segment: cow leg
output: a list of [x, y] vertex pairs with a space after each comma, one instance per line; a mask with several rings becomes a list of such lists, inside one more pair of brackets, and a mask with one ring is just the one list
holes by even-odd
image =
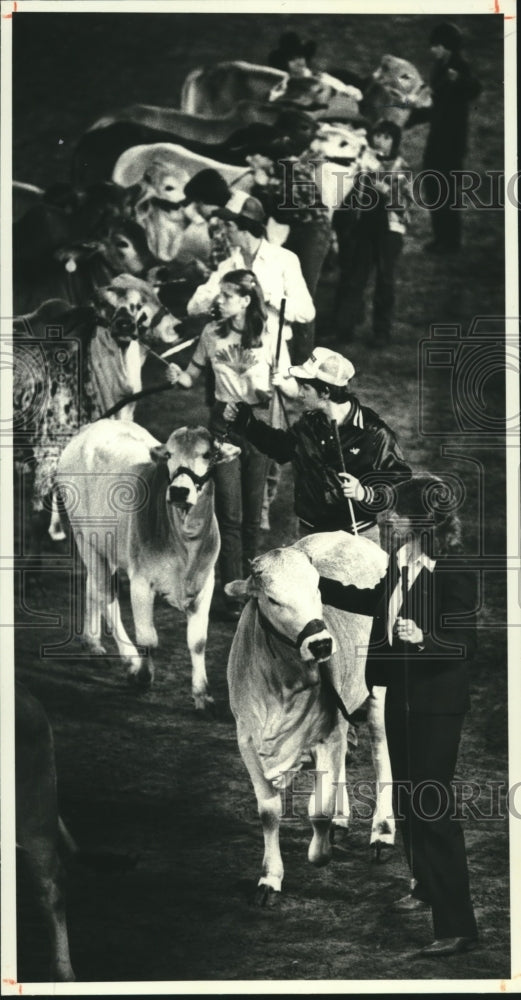
[[118, 597], [111, 589], [111, 593], [107, 600], [106, 607], [106, 614], [107, 624], [116, 642], [124, 666], [130, 668], [133, 666], [136, 661], [141, 659], [135, 646], [130, 639], [126, 631], [121, 618], [121, 612]]
[[75, 981], [75, 977], [71, 964], [65, 910], [65, 903], [61, 885], [63, 874], [54, 844], [50, 845], [48, 839], [34, 840], [23, 850], [30, 874], [35, 885], [50, 937], [53, 957], [50, 976], [52, 981]]
[[213, 699], [208, 691], [205, 656], [210, 606], [214, 588], [214, 573], [211, 572], [194, 605], [187, 608], [187, 642], [192, 664], [192, 694], [196, 711], [203, 711], [209, 704], [213, 704]]
[[308, 850], [308, 861], [317, 866], [326, 865], [332, 858], [331, 826], [333, 818], [337, 810], [339, 783], [343, 765], [345, 775], [346, 731], [339, 729], [325, 742], [317, 745], [314, 749], [316, 756], [316, 777], [315, 786], [310, 798], [308, 811], [313, 829], [313, 837]]
[[[149, 582], [145, 577], [133, 573], [130, 577], [130, 596], [137, 643], [149, 648], [156, 648], [158, 644], [158, 637], [153, 622], [153, 609], [155, 593]], [[128, 680], [146, 688], [153, 682], [154, 668], [152, 657], [149, 651], [145, 656], [139, 656], [135, 648], [131, 657], [125, 657], [128, 668]]]
[[261, 876], [258, 883], [255, 901], [261, 906], [272, 906], [278, 900], [281, 889], [284, 871], [279, 842], [279, 829], [282, 812], [282, 801], [280, 795], [266, 779], [250, 736], [244, 731], [238, 723], [238, 743], [240, 752], [251, 779], [256, 796], [259, 816], [262, 824], [264, 841], [264, 852]]
[[61, 521], [56, 488], [52, 489], [52, 503], [50, 523], [48, 529], [48, 533], [53, 541], [61, 541], [66, 539], [66, 535]]
[[392, 774], [385, 730], [384, 710], [386, 689], [382, 687], [373, 687], [372, 695], [368, 700], [368, 721], [376, 780], [376, 804], [371, 833], [370, 844], [376, 860], [380, 859], [381, 852], [383, 847], [393, 847], [395, 840], [395, 822], [392, 803]]
[[85, 552], [80, 553], [87, 569], [84, 616], [82, 630], [82, 640], [91, 652], [96, 655], [103, 655], [107, 652], [101, 641], [102, 629], [103, 599], [106, 595], [106, 580], [108, 569], [106, 562], [98, 553], [93, 545], [88, 545]]
[[[333, 818], [333, 827], [331, 833], [331, 839], [334, 843], [334, 834], [335, 828], [339, 828], [344, 831], [348, 830], [350, 818], [350, 805], [347, 787], [346, 772], [346, 754], [344, 754], [340, 764], [340, 771], [338, 777], [337, 793], [336, 797], [335, 812]], [[347, 740], [347, 728], [346, 730], [346, 742]]]

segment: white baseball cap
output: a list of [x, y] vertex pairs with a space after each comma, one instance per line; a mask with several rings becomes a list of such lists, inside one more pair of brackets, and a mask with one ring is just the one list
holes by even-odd
[[336, 387], [344, 387], [355, 374], [355, 369], [351, 362], [341, 354], [323, 347], [316, 347], [304, 364], [289, 367], [289, 375], [301, 380], [319, 380]]

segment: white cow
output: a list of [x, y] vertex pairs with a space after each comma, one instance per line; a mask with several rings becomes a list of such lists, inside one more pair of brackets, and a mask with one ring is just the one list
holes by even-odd
[[[243, 61], [221, 62], [213, 66], [196, 68], [188, 75], [183, 84], [181, 95], [181, 110], [196, 115], [211, 117], [224, 115], [234, 108], [239, 101], [249, 100], [262, 102], [278, 96], [286, 97], [288, 74], [275, 68], [253, 64]], [[361, 97], [360, 91], [327, 74], [319, 74], [310, 79], [317, 89], [316, 98], [326, 106], [340, 95], [345, 101], [345, 109], [352, 118], [357, 112], [356, 96]], [[342, 110], [338, 103], [338, 114]]]
[[130, 147], [117, 160], [112, 176], [123, 188], [141, 184], [141, 190], [135, 209], [136, 219], [145, 231], [149, 248], [158, 259], [167, 262], [176, 258], [183, 247], [188, 221], [182, 207], [184, 200], [184, 188], [189, 179], [202, 170], [211, 168], [218, 171], [233, 191], [249, 191], [253, 183], [253, 171], [248, 167], [239, 167], [219, 162], [192, 152], [175, 143], [153, 143]]
[[[311, 750], [319, 778], [309, 803], [309, 815], [314, 831], [307, 858], [317, 866], [326, 864], [332, 856], [331, 823], [346, 827], [349, 813], [345, 782], [345, 763], [348, 724], [338, 707], [342, 705], [349, 715], [366, 700], [365, 664], [372, 619], [321, 605], [319, 574], [364, 588], [375, 586], [385, 573], [388, 556], [375, 543], [340, 532], [311, 535], [288, 548], [276, 549], [253, 560], [250, 578], [226, 585], [229, 596], [251, 597], [242, 614], [229, 656], [228, 677], [231, 708], [236, 719], [239, 748], [253, 784], [263, 829], [265, 849], [262, 874], [258, 884], [257, 902], [272, 905], [281, 889], [284, 870], [279, 845], [279, 826], [282, 814], [281, 788], [300, 766], [302, 755]], [[395, 828], [392, 810], [390, 766], [380, 699], [370, 699], [369, 717], [377, 779], [377, 800], [370, 838], [375, 848], [394, 843]]]
[[[192, 664], [192, 692], [196, 709], [201, 711], [213, 699], [208, 695], [205, 656], [209, 611], [214, 585], [214, 569], [221, 542], [214, 510], [214, 489], [211, 473], [216, 463], [232, 461], [241, 451], [231, 444], [213, 442], [208, 429], [183, 427], [172, 432], [163, 446], [143, 428], [131, 422], [101, 420], [83, 429], [66, 447], [59, 462], [56, 481], [74, 533], [76, 544], [87, 570], [85, 615], [82, 636], [88, 648], [95, 654], [103, 654], [102, 617], [106, 620], [109, 634], [113, 634], [131, 681], [146, 687], [153, 679], [153, 664], [148, 650], [159, 644], [152, 616], [156, 592], [187, 615], [187, 642]], [[131, 601], [137, 644], [148, 649], [140, 653], [128, 636], [122, 623], [114, 578], [116, 570], [124, 570], [129, 577]]]
[[[158, 196], [173, 202], [182, 200], [184, 196], [183, 187], [187, 180], [204, 169], [213, 169], [219, 171], [230, 187], [242, 187], [241, 182], [245, 176], [251, 176], [251, 170], [223, 163], [187, 150], [183, 146], [172, 143], [153, 143], [153, 144], [134, 146], [126, 150], [117, 161], [112, 174], [113, 181], [123, 187], [127, 187], [140, 183], [153, 167], [159, 165], [163, 168], [170, 168], [170, 175], [176, 183], [173, 190], [168, 191], [166, 179], [168, 175], [166, 170], [162, 171], [162, 186], [160, 191], [154, 190]], [[177, 180], [182, 175], [181, 186]]]

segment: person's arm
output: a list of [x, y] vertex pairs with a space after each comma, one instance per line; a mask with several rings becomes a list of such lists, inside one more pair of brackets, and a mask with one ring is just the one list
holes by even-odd
[[319, 587], [323, 604], [354, 613], [374, 617], [378, 604], [381, 599], [384, 582], [382, 581], [374, 589], [360, 589], [353, 585], [345, 586], [337, 581], [321, 576], [319, 580]]
[[294, 455], [296, 442], [293, 432], [273, 428], [264, 422], [256, 419], [253, 414], [249, 405], [242, 403], [228, 404], [224, 412], [224, 419], [231, 422], [231, 429], [237, 433], [244, 435], [258, 450], [272, 458], [280, 464], [284, 464], [292, 459]]
[[185, 389], [189, 389], [199, 377], [209, 361], [208, 342], [209, 333], [212, 325], [208, 325], [203, 331], [187, 368], [178, 375], [175, 384]]
[[362, 485], [364, 489], [363, 503], [370, 509], [373, 504], [381, 502], [377, 496], [381, 487], [389, 486], [394, 487], [410, 479], [412, 475], [411, 467], [405, 460], [394, 434], [386, 425], [382, 425], [374, 430], [371, 444], [373, 452], [372, 459], [373, 471], [363, 478]]
[[[432, 628], [425, 632], [420, 642], [421, 652], [428, 656], [451, 657], [450, 646], [463, 647], [465, 659], [471, 660], [475, 654], [477, 643], [477, 618], [476, 611], [477, 597], [475, 576], [471, 572], [463, 570], [443, 570], [437, 566], [434, 571], [437, 576], [435, 591]], [[465, 618], [464, 622], [452, 624], [450, 620], [459, 617]]]
[[221, 269], [219, 268], [213, 272], [205, 283], [198, 286], [187, 305], [187, 311], [188, 315], [196, 315], [210, 313], [212, 305], [219, 292], [219, 285], [221, 274]]
[[427, 107], [420, 107], [412, 109], [406, 122], [404, 127], [407, 129], [419, 124], [423, 124], [430, 121], [432, 116], [432, 105]]
[[[315, 307], [303, 276], [298, 258], [293, 252], [285, 250], [282, 264], [283, 268], [283, 275], [284, 295], [286, 299], [285, 316], [286, 321], [290, 323], [309, 323], [315, 318]], [[281, 303], [276, 303], [277, 310]]]
[[447, 85], [450, 89], [450, 93], [456, 100], [463, 101], [470, 101], [479, 96], [482, 91], [482, 85], [478, 78], [473, 74], [467, 62], [463, 60], [447, 68]]

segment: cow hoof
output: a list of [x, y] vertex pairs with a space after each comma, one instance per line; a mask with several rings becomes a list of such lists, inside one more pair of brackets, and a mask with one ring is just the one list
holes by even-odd
[[254, 905], [264, 908], [273, 908], [279, 905], [281, 892], [276, 890], [271, 886], [263, 884], [257, 886], [253, 901]]
[[128, 684], [136, 691], [146, 691], [151, 687], [152, 681], [152, 674], [148, 668], [142, 668], [136, 672], [129, 672], [127, 675]]
[[331, 827], [329, 835], [330, 843], [338, 847], [344, 846], [348, 841], [350, 832], [348, 827], [334, 824]]
[[323, 852], [323, 853], [311, 856], [309, 856], [309, 860], [313, 865], [314, 867], [319, 868], [324, 867], [329, 864], [332, 858], [332, 852]]
[[387, 862], [391, 855], [394, 845], [380, 841], [375, 841], [370, 845], [371, 859], [371, 863], [381, 864]]
[[106, 656], [106, 650], [104, 646], [100, 644], [95, 644], [85, 643], [85, 647], [89, 655], [95, 657], [102, 656]]
[[205, 694], [193, 694], [194, 707], [197, 714], [201, 717], [204, 715], [211, 717], [215, 717], [215, 703], [212, 696]]

